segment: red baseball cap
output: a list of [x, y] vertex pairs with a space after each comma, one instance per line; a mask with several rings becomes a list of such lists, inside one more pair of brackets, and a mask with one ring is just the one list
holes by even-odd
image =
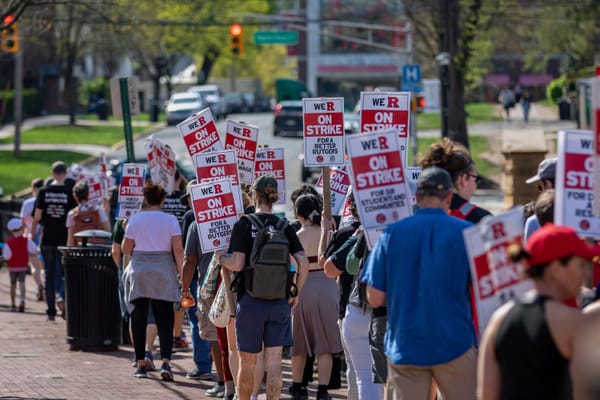
[[549, 223], [537, 230], [527, 241], [526, 248], [531, 257], [528, 261], [529, 266], [543, 265], [555, 260], [559, 260], [565, 257], [572, 256], [578, 256], [586, 259], [591, 260], [600, 255], [600, 247], [587, 244], [572, 228], [565, 226], [559, 226]]

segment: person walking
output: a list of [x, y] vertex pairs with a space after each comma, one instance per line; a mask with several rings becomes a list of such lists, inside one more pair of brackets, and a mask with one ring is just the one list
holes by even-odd
[[544, 399], [572, 399], [572, 389], [569, 361], [573, 354], [574, 339], [583, 321], [581, 312], [577, 309], [564, 304], [565, 300], [577, 296], [583, 281], [585, 265], [594, 258], [600, 256], [600, 247], [587, 245], [572, 228], [548, 223], [533, 234], [525, 246], [516, 245], [508, 249], [512, 262], [524, 261], [525, 274], [532, 281], [534, 288], [524, 298], [507, 303], [493, 314], [482, 338], [479, 357], [478, 380], [478, 394], [482, 400], [535, 398]]
[[297, 306], [292, 310], [292, 330], [294, 342], [292, 349], [292, 399], [299, 400], [307, 393], [306, 387], [302, 386], [303, 375], [307, 356], [316, 356], [319, 374], [318, 383], [317, 400], [328, 400], [328, 387], [331, 375], [333, 362], [333, 355], [343, 351], [337, 320], [339, 312], [338, 305], [339, 300], [336, 282], [327, 277], [318, 262], [318, 249], [321, 233], [321, 202], [317, 196], [310, 194], [305, 194], [298, 197], [295, 203], [295, 215], [301, 226], [297, 233], [299, 239], [308, 256], [309, 266], [309, 274], [302, 293], [299, 297]]
[[[558, 160], [557, 156], [540, 161], [537, 174], [525, 180], [527, 184], [536, 184], [539, 192], [541, 193], [554, 188], [555, 184], [556, 168]], [[524, 241], [526, 242], [535, 231], [540, 228], [540, 222], [534, 212], [536, 201], [532, 201], [524, 206], [524, 215], [525, 219], [524, 234]]]
[[[291, 330], [291, 305], [295, 304], [297, 297], [269, 300], [255, 298], [243, 288], [237, 292], [238, 298], [236, 309], [235, 328], [240, 360], [240, 365], [237, 380], [239, 400], [249, 400], [253, 389], [254, 381], [254, 373], [257, 356], [264, 348], [264, 357], [267, 375], [266, 390], [268, 400], [280, 399], [282, 380], [282, 347], [293, 345]], [[221, 266], [229, 270], [243, 274], [244, 279], [249, 279], [244, 270], [250, 263], [255, 236], [258, 230], [247, 218], [242, 218], [234, 225], [228, 254], [217, 253]], [[255, 215], [265, 226], [276, 228], [280, 219], [272, 213], [273, 204], [279, 199], [277, 181], [272, 176], [264, 175], [255, 180], [252, 191], [256, 209]], [[289, 253], [296, 262], [299, 273], [297, 284], [298, 292], [301, 292], [308, 275], [308, 262], [301, 244], [293, 228], [287, 224], [284, 233], [289, 245]]]
[[490, 212], [470, 202], [472, 196], [475, 192], [478, 184], [482, 178], [478, 175], [475, 164], [467, 149], [445, 137], [442, 141], [432, 144], [420, 163], [422, 170], [434, 166], [444, 169], [450, 174], [453, 185], [453, 193], [449, 210], [450, 214], [458, 218], [477, 223], [486, 216], [491, 215]]
[[10, 279], [10, 288], [11, 310], [13, 312], [17, 311], [16, 302], [16, 293], [17, 281], [19, 285], [20, 299], [18, 311], [25, 312], [25, 300], [26, 292], [25, 281], [28, 261], [30, 256], [37, 256], [38, 249], [34, 242], [24, 234], [25, 227], [22, 220], [18, 218], [11, 218], [6, 226], [11, 235], [2, 249], [2, 256], [7, 262]]
[[173, 344], [174, 303], [180, 301], [180, 293], [178, 271], [183, 262], [183, 250], [180, 225], [175, 217], [162, 211], [161, 207], [166, 197], [166, 193], [162, 186], [148, 181], [144, 187], [144, 199], [147, 205], [143, 210], [129, 218], [125, 231], [122, 247], [126, 268], [123, 275], [125, 298], [131, 317], [131, 324], [134, 348], [138, 367], [134, 376], [140, 378], [147, 378], [145, 363], [146, 332], [149, 306], [152, 307], [158, 330], [162, 363], [160, 374], [163, 380], [172, 381], [174, 377], [170, 366]]
[[515, 94], [510, 88], [506, 86], [500, 91], [498, 99], [503, 108], [505, 113], [505, 117], [506, 121], [510, 121], [510, 109], [514, 107], [515, 103]]
[[526, 90], [523, 94], [521, 100], [521, 104], [523, 112], [523, 119], [526, 124], [529, 120], [529, 114], [531, 105], [533, 101], [533, 98], [530, 92]]
[[77, 205], [72, 193], [72, 186], [66, 185], [65, 181], [67, 177], [67, 166], [61, 161], [56, 161], [51, 168], [52, 178], [49, 185], [41, 188], [38, 193], [31, 230], [35, 233], [40, 223], [43, 229], [40, 241], [41, 252], [44, 261], [45, 281], [45, 295], [47, 306], [47, 321], [54, 321], [57, 313], [56, 306], [61, 312], [61, 317], [65, 319], [64, 288], [64, 271], [62, 261], [62, 255], [57, 247], [66, 245], [68, 234], [66, 223], [67, 213]]
[[[21, 207], [20, 213], [20, 217], [23, 221], [26, 227], [26, 235], [33, 240], [36, 245], [39, 245], [41, 230], [41, 225], [37, 226], [36, 232], [31, 231], [35, 207], [35, 203], [39, 189], [43, 186], [44, 182], [41, 178], [32, 179], [31, 186], [31, 196], [24, 201]], [[44, 287], [42, 277], [42, 273], [44, 268], [41, 253], [33, 257], [30, 257], [29, 264], [32, 268], [32, 274], [37, 285], [38, 290], [37, 295], [37, 301], [44, 301]]]
[[391, 399], [428, 399], [433, 378], [445, 400], [475, 399], [476, 382], [476, 341], [469, 300], [470, 265], [463, 237], [463, 230], [471, 226], [470, 222], [451, 217], [448, 213], [452, 197], [453, 184], [449, 172], [437, 167], [423, 169], [418, 179], [416, 194], [418, 210], [414, 215], [403, 219], [389, 226], [379, 239], [368, 258], [360, 280], [367, 284], [367, 298], [372, 307], [387, 305], [387, 328], [385, 336], [385, 353], [388, 359], [387, 391]]

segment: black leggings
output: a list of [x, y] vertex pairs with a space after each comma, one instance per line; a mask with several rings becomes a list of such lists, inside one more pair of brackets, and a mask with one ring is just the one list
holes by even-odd
[[131, 324], [136, 360], [143, 360], [145, 356], [146, 332], [149, 306], [152, 307], [156, 322], [158, 331], [160, 347], [161, 359], [170, 359], [172, 354], [173, 340], [174, 314], [173, 302], [144, 298], [139, 298], [132, 301], [135, 307], [131, 315]]

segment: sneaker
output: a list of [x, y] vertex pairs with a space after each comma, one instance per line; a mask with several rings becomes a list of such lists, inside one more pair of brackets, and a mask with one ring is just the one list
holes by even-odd
[[146, 371], [155, 371], [156, 369], [155, 365], [154, 364], [153, 357], [151, 351], [146, 350], [144, 359]]
[[294, 400], [308, 400], [308, 391], [306, 387], [301, 387], [298, 391], [294, 389], [293, 385], [291, 388], [290, 386], [291, 399]]
[[57, 308], [59, 309], [61, 313], [60, 315], [63, 320], [66, 319], [65, 314], [65, 305], [64, 301], [60, 300], [56, 303]]
[[25, 303], [23, 302], [21, 302], [18, 308], [18, 312], [23, 313], [25, 312]]
[[38, 288], [37, 297], [37, 301], [44, 301], [44, 287], [40, 285]]
[[188, 347], [188, 343], [183, 339], [179, 338], [181, 339], [174, 339], [173, 342], [173, 348], [178, 349], [186, 348]]
[[223, 398], [224, 396], [225, 390], [225, 386], [218, 383], [215, 383], [213, 387], [207, 390], [206, 389], [205, 395], [209, 397], [216, 397]]
[[14, 304], [12, 305], [11, 306], [10, 311], [12, 312], [16, 312], [17, 310], [16, 306]]
[[209, 370], [209, 372], [201, 372], [196, 368], [194, 368], [194, 369], [186, 374], [186, 378], [190, 379], [199, 380], [212, 380], [213, 378], [212, 374]]
[[145, 367], [143, 366], [140, 367], [139, 366], [134, 374], [134, 377], [139, 378], [148, 378], [147, 372]]
[[171, 370], [171, 368], [169, 364], [165, 362], [163, 362], [160, 373], [163, 381], [173, 381], [173, 374]]

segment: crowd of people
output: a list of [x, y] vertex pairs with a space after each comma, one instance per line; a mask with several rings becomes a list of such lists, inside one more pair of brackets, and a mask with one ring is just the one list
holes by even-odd
[[[233, 226], [229, 248], [204, 254], [189, 197], [193, 182], [179, 182], [176, 194], [185, 213], [174, 217], [162, 207], [168, 195], [159, 183], [145, 182], [143, 209], [126, 220], [117, 220], [113, 227], [113, 258], [120, 271], [123, 316], [130, 326], [134, 352], [134, 377], [149, 378], [148, 371], [154, 370], [153, 345], [158, 333], [161, 360], [160, 377], [167, 382], [176, 379], [169, 365], [174, 345], [181, 339], [182, 319], [177, 314], [187, 313], [195, 368], [186, 374], [186, 378], [212, 380], [213, 363], [216, 374], [214, 385], [206, 391], [206, 396], [256, 400], [264, 385], [267, 399], [279, 399], [282, 394], [282, 357], [291, 355], [292, 385], [287, 389], [292, 400], [308, 400], [315, 361], [318, 374], [314, 387], [317, 400], [329, 399], [328, 389], [341, 387], [342, 369], [346, 376], [348, 400], [395, 399], [595, 399], [600, 398], [598, 352], [591, 351], [600, 333], [600, 304], [590, 287], [591, 261], [600, 255], [600, 247], [580, 239], [573, 229], [552, 224], [556, 159], [544, 160], [528, 183], [540, 186], [540, 199], [525, 208], [524, 241], [509, 248], [511, 260], [524, 264], [525, 278], [531, 280], [534, 288], [525, 297], [508, 302], [495, 313], [484, 332], [476, 332], [470, 263], [462, 231], [492, 214], [470, 202], [480, 180], [475, 163], [467, 149], [446, 139], [432, 145], [420, 162], [422, 169], [416, 185], [416, 213], [387, 227], [370, 250], [352, 192], [347, 196], [353, 221], [343, 227], [338, 217], [325, 215], [322, 196], [310, 185], [302, 185], [291, 194], [295, 220], [290, 222], [273, 214], [273, 206], [279, 199], [277, 180], [265, 174], [243, 188], [244, 213]], [[28, 204], [25, 218], [9, 220], [8, 228], [12, 235], [3, 250], [10, 269], [12, 305], [15, 311], [17, 282], [24, 308], [24, 274], [28, 263], [40, 267], [39, 253], [45, 267], [44, 293], [49, 321], [65, 310], [61, 259], [57, 247], [74, 243], [78, 217], [95, 209], [100, 229], [108, 229], [110, 211], [88, 206], [86, 184], [66, 185], [66, 167], [59, 161], [52, 166], [52, 180], [45, 185], [33, 184], [38, 191], [34, 205]], [[208, 317], [221, 289], [227, 296], [224, 324]], [[186, 308], [181, 309], [182, 299], [191, 299]]]

